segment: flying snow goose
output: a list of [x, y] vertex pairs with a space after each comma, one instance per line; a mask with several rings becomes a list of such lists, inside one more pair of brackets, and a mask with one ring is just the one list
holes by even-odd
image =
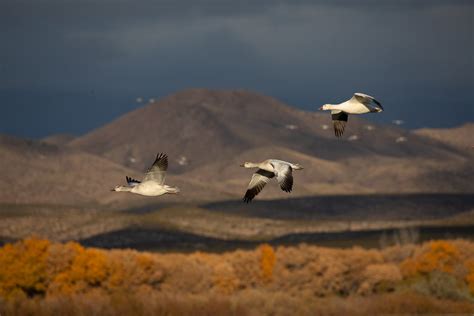
[[336, 136], [340, 137], [343, 135], [346, 123], [347, 123], [349, 114], [361, 114], [377, 112], [382, 112], [383, 108], [380, 102], [377, 101], [374, 97], [361, 93], [355, 93], [351, 99], [342, 103], [338, 104], [326, 104], [319, 108], [319, 110], [330, 110], [331, 112], [333, 124]]
[[146, 173], [144, 179], [141, 181], [136, 180], [127, 176], [126, 175], [127, 186], [117, 186], [111, 191], [124, 192], [129, 192], [141, 195], [148, 196], [159, 196], [165, 194], [175, 194], [179, 193], [179, 189], [176, 187], [172, 187], [164, 184], [166, 173], [168, 166], [168, 155], [161, 153], [157, 155], [157, 156], [153, 164]]
[[292, 191], [293, 183], [292, 169], [297, 170], [303, 169], [300, 165], [280, 160], [273, 159], [269, 159], [259, 163], [246, 162], [241, 165], [241, 167], [250, 168], [258, 168], [258, 170], [253, 174], [244, 197], [243, 200], [248, 203], [258, 194], [260, 193], [265, 186], [275, 176], [282, 190], [289, 193]]

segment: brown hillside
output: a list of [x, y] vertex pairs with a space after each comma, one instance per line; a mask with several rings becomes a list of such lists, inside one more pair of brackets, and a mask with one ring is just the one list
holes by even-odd
[[[122, 194], [110, 191], [115, 185], [124, 183], [126, 174], [140, 179], [141, 174], [111, 161], [95, 155], [69, 148], [63, 148], [38, 141], [28, 140], [7, 136], [0, 136], [0, 171], [2, 175], [0, 182], [0, 203], [19, 203], [23, 204], [32, 203], [66, 204], [82, 205], [100, 203], [116, 203], [122, 207], [129, 205], [138, 205], [154, 202], [147, 198], [128, 194]], [[205, 199], [211, 196], [207, 189], [198, 183], [193, 183], [177, 177], [170, 177], [169, 181], [174, 185], [178, 185], [186, 194], [184, 198], [180, 196], [179, 201], [190, 199]], [[173, 201], [172, 196], [167, 196], [159, 202]], [[153, 155], [147, 160], [152, 161]]]
[[456, 146], [474, 152], [474, 123], [468, 123], [458, 127], [442, 129], [432, 128], [433, 129], [428, 128], [420, 129], [415, 131], [416, 134], [431, 138], [441, 142]]
[[370, 158], [358, 156], [333, 161], [319, 158], [286, 148], [273, 146], [269, 146], [247, 150], [227, 161], [212, 162], [187, 173], [186, 177], [201, 181], [223, 184], [218, 188], [230, 194], [234, 193], [244, 194], [253, 171], [239, 166], [244, 161], [259, 161], [263, 157], [273, 157], [301, 164], [305, 169], [293, 173], [295, 181], [293, 193], [289, 194], [282, 192], [275, 181], [270, 182], [265, 189], [259, 194], [258, 199], [289, 198], [299, 196], [350, 194], [408, 193], [423, 192], [472, 192], [471, 180], [474, 175], [474, 169], [471, 165], [472, 159], [454, 158], [445, 161], [440, 159], [433, 159], [421, 157], [406, 158], [376, 155], [371, 155]]
[[131, 171], [117, 164], [97, 156], [73, 150], [64, 150], [56, 146], [37, 141], [27, 140], [5, 136], [0, 136], [0, 143], [0, 168], [2, 175], [0, 182], [0, 201], [4, 203], [40, 203], [63, 204], [88, 204], [96, 202], [104, 195], [110, 194], [112, 184], [122, 180], [123, 175]]

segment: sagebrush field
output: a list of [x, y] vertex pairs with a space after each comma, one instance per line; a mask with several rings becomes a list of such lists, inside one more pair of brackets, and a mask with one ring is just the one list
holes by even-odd
[[474, 243], [463, 240], [440, 240], [417, 245], [397, 245], [380, 250], [355, 247], [351, 249], [336, 249], [305, 245], [290, 247], [275, 247], [264, 244], [253, 250], [239, 250], [221, 254], [197, 253], [187, 254], [166, 254], [139, 252], [132, 250], [104, 250], [84, 247], [76, 243], [57, 243], [42, 239], [30, 238], [0, 248], [0, 315], [181, 315], [185, 314], [204, 315], [349, 315], [423, 313], [474, 313]]

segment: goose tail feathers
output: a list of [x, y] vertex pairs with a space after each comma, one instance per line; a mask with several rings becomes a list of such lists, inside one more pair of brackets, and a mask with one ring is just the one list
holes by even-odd
[[178, 194], [180, 191], [181, 190], [177, 187], [165, 186], [165, 189], [167, 193], [172, 194]]
[[299, 164], [295, 163], [297, 164], [292, 164], [292, 165], [291, 167], [295, 170], [300, 170], [304, 168]]

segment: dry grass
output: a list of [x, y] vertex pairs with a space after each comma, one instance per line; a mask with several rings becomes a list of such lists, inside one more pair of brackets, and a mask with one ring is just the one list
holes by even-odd
[[94, 292], [79, 294], [48, 297], [40, 299], [22, 299], [6, 302], [0, 302], [0, 314], [5, 315], [33, 315], [37, 316], [56, 315], [101, 315], [106, 316], [111, 315], [237, 315], [241, 316], [274, 315], [314, 315], [325, 316], [350, 315], [355, 316], [395, 314], [401, 315], [428, 314], [463, 314], [468, 315], [474, 313], [474, 305], [468, 302], [438, 299], [411, 292], [391, 294], [374, 295], [369, 297], [360, 297], [356, 296], [345, 298], [334, 296], [325, 298], [303, 297], [293, 297], [283, 292], [274, 293], [260, 290], [247, 290], [233, 296], [214, 294], [202, 295], [170, 295], [162, 293], [126, 293], [107, 295]]
[[15, 240], [26, 238], [32, 235], [38, 236], [52, 240], [57, 241], [78, 240], [92, 236], [127, 227], [133, 224], [135, 220], [132, 216], [123, 212], [112, 212], [100, 207], [94, 206], [77, 207], [68, 205], [36, 205], [38, 204], [28, 205], [0, 204], [0, 236], [9, 238]]
[[[240, 240], [258, 242], [266, 242], [279, 237], [291, 234], [315, 233], [362, 232], [385, 229], [390, 230], [399, 229], [398, 236], [382, 235], [380, 239], [380, 245], [384, 247], [392, 244], [418, 241], [417, 230], [420, 227], [450, 226], [455, 230], [457, 226], [470, 225], [474, 223], [473, 211], [458, 214], [454, 216], [440, 219], [408, 220], [363, 220], [323, 219], [316, 217], [312, 219], [278, 219], [252, 216], [248, 214], [241, 214], [233, 212], [217, 211], [191, 205], [175, 205], [144, 213], [135, 212], [113, 211], [107, 208], [98, 206], [87, 206], [81, 207], [66, 205], [33, 204], [29, 205], [0, 204], [0, 236], [5, 239], [12, 240], [22, 239], [33, 235], [55, 241], [82, 240], [120, 230], [124, 230], [131, 227], [157, 231], [164, 230], [195, 234], [195, 235], [232, 241]], [[307, 209], [306, 214], [311, 212]], [[259, 214], [263, 213], [258, 209]]]

